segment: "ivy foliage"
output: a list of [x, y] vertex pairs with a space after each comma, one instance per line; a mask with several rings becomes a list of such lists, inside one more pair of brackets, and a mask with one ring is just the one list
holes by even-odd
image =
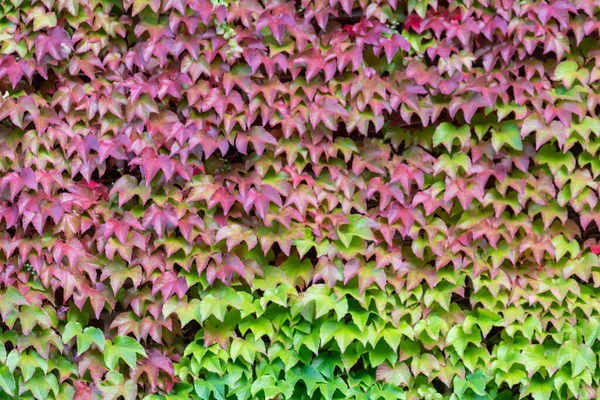
[[4, 0], [0, 4], [0, 399], [166, 399], [235, 400], [260, 399], [432, 399], [595, 399], [600, 382], [600, 287], [599, 120], [599, 3], [586, 0], [500, 1], [376, 0]]

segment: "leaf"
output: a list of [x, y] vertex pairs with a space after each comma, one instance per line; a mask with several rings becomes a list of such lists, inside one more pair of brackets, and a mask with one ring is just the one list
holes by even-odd
[[[23, 380], [26, 382], [30, 380], [35, 374], [37, 369], [41, 369], [45, 375], [48, 371], [48, 362], [35, 352], [33, 351], [28, 351], [19, 355], [15, 360], [10, 362], [7, 358], [7, 364], [12, 371], [14, 372], [13, 362], [18, 364], [23, 376]], [[9, 354], [9, 359], [13, 353]]]
[[341, 281], [343, 277], [341, 270], [341, 265], [332, 261], [326, 257], [320, 257], [318, 262], [314, 269], [312, 282], [314, 283], [322, 279], [330, 288], [334, 287], [337, 281]]
[[249, 190], [247, 196], [244, 200], [243, 205], [246, 212], [250, 212], [250, 207], [254, 206], [259, 216], [264, 220], [266, 219], [266, 215], [269, 208], [270, 203], [272, 203], [279, 207], [283, 206], [280, 196], [276, 189], [269, 185], [262, 185], [259, 190], [253, 189]]
[[177, 211], [173, 205], [169, 204], [164, 207], [158, 207], [156, 204], [152, 204], [146, 211], [143, 216], [142, 222], [142, 226], [147, 229], [151, 226], [161, 239], [165, 235], [165, 230], [169, 230], [178, 227], [179, 215]]
[[463, 398], [467, 392], [469, 390], [473, 391], [476, 395], [483, 396], [487, 395], [486, 388], [487, 383], [489, 379], [480, 368], [473, 374], [468, 374], [466, 378], [464, 379], [459, 378], [458, 376], [454, 378], [453, 382], [454, 388], [454, 395], [458, 396], [458, 398]]
[[577, 63], [573, 61], [563, 61], [555, 68], [553, 80], [561, 81], [567, 89], [571, 88], [575, 80], [579, 80], [583, 84], [587, 84], [589, 77], [589, 72], [586, 68], [580, 69]]
[[584, 344], [577, 345], [570, 340], [562, 345], [557, 354], [557, 359], [558, 365], [562, 366], [568, 362], [571, 362], [572, 370], [571, 377], [574, 378], [578, 376], [586, 370], [593, 372], [596, 368], [597, 360], [597, 356], [589, 346]]
[[199, 312], [201, 317], [201, 321], [205, 320], [213, 314], [219, 321], [224, 321], [225, 315], [227, 311], [228, 304], [220, 299], [211, 294], [209, 294], [200, 301]]
[[63, 329], [62, 340], [64, 343], [68, 343], [71, 339], [82, 333], [82, 326], [79, 322], [75, 321], [69, 321]]
[[35, 7], [31, 12], [29, 18], [33, 17], [33, 27], [34, 31], [38, 31], [47, 28], [52, 28], [56, 26], [57, 22], [56, 13], [47, 13], [43, 12], [43, 8], [39, 7]]
[[51, 390], [55, 396], [59, 390], [59, 385], [56, 377], [52, 374], [45, 376], [41, 375], [37, 375], [26, 383], [23, 388], [30, 391], [35, 399], [40, 400], [44, 400], [48, 398]]
[[28, 334], [32, 331], [34, 327], [39, 326], [43, 328], [49, 328], [53, 326], [53, 323], [50, 317], [45, 310], [40, 307], [36, 305], [25, 305], [21, 307], [19, 317], [24, 334]]
[[[382, 39], [383, 45], [388, 63], [392, 63], [394, 56], [400, 48], [408, 53], [410, 50], [410, 45], [406, 39], [401, 35], [397, 33], [393, 33], [390, 37], [386, 39]], [[351, 12], [347, 14], [351, 15]]]
[[[132, 376], [131, 386], [135, 388], [135, 382], [140, 381], [140, 376], [145, 373], [152, 391], [156, 391], [159, 383], [160, 374], [161, 372], [165, 374], [170, 378], [174, 378], [174, 368], [171, 360], [156, 349], [150, 349], [148, 353], [148, 358], [142, 360], [140, 365]], [[132, 397], [136, 397], [132, 393]]]
[[57, 60], [65, 59], [73, 50], [73, 44], [71, 39], [67, 32], [61, 27], [56, 27], [49, 30], [48, 35], [42, 34], [37, 35], [35, 41], [35, 52], [38, 62], [47, 54]]
[[255, 338], [253, 334], [248, 334], [244, 339], [238, 338], [234, 338], [231, 344], [230, 349], [231, 356], [234, 361], [240, 356], [247, 362], [250, 364], [254, 364], [256, 353], [265, 353], [265, 346], [263, 341], [259, 338]]
[[58, 0], [57, 2], [58, 6], [58, 10], [60, 11], [64, 9], [68, 11], [71, 15], [76, 16], [79, 14], [79, 1], [77, 0]]
[[23, 295], [16, 288], [12, 286], [8, 286], [6, 290], [0, 297], [0, 314], [3, 320], [7, 320], [9, 313], [14, 312], [16, 307], [21, 306], [29, 304], [28, 303]]
[[342, 322], [326, 321], [321, 327], [320, 331], [321, 347], [334, 338], [343, 354], [350, 344], [355, 340], [360, 339], [360, 340], [365, 339], [362, 333], [356, 325], [352, 323], [347, 325]]
[[6, 365], [2, 365], [4, 366], [0, 366], [0, 388], [11, 397], [15, 397], [16, 382], [14, 377]]
[[338, 236], [344, 245], [348, 248], [353, 238], [358, 237], [367, 240], [373, 240], [374, 238], [371, 228], [374, 224], [367, 218], [360, 215], [350, 215], [348, 218], [348, 224], [342, 225], [337, 229]]
[[523, 150], [523, 145], [521, 137], [521, 132], [515, 121], [505, 121], [500, 124], [499, 129], [493, 129], [492, 140], [492, 145], [495, 151], [499, 152], [500, 148], [506, 144], [507, 144], [514, 149], [519, 151]]
[[[183, 327], [192, 321], [202, 322], [202, 319], [200, 310], [201, 308], [201, 304], [200, 300], [196, 299], [192, 299], [188, 302], [184, 302], [186, 301], [178, 302], [174, 305], [174, 311], [177, 315]], [[170, 314], [167, 310], [166, 304], [163, 308], [164, 317], [168, 317]], [[171, 297], [167, 303], [176, 302], [176, 297]]]
[[385, 290], [387, 278], [384, 270], [376, 268], [374, 262], [364, 263], [360, 258], [354, 258], [344, 266], [344, 284], [347, 284], [354, 276], [358, 276], [358, 282], [359, 294], [362, 295], [367, 288], [374, 283], [377, 283], [381, 290]]
[[100, 391], [105, 398], [114, 399], [118, 399], [121, 395], [126, 400], [132, 400], [136, 398], [137, 392], [137, 386], [133, 380], [129, 380], [125, 381], [123, 375], [116, 371], [107, 371], [106, 378], [99, 386]]
[[551, 398], [553, 391], [553, 384], [552, 380], [546, 379], [535, 375], [529, 382], [526, 388], [523, 393], [525, 395], [531, 394], [534, 400], [548, 400]]
[[131, 0], [126, 3], [133, 3], [132, 16], [134, 16], [140, 13], [147, 7], [151, 8], [154, 13], [158, 13], [161, 3], [159, 0]]
[[113, 187], [110, 192], [111, 197], [114, 193], [118, 193], [118, 202], [120, 208], [137, 194], [142, 200], [145, 203], [150, 196], [150, 188], [146, 186], [147, 190], [143, 186], [139, 185], [135, 177], [128, 175], [124, 175], [116, 181]]
[[469, 125], [464, 125], [457, 129], [455, 126], [448, 122], [442, 122], [436, 129], [432, 138], [433, 142], [433, 146], [436, 147], [442, 144], [447, 148], [448, 152], [451, 152], [453, 143], [458, 139], [459, 143], [463, 146], [467, 143], [471, 135]]
[[572, 172], [575, 168], [576, 164], [575, 158], [571, 152], [561, 152], [557, 151], [554, 145], [547, 144], [540, 149], [537, 154], [537, 159], [538, 163], [543, 164], [548, 164], [549, 167], [552, 173], [555, 174], [564, 166], [568, 172]]
[[83, 331], [77, 338], [77, 344], [78, 350], [77, 354], [80, 355], [86, 351], [90, 348], [91, 344], [95, 344], [101, 351], [104, 350], [105, 340], [103, 332], [99, 329], [95, 327], [86, 327]]
[[116, 297], [118, 291], [120, 290], [127, 279], [130, 279], [133, 284], [133, 287], [137, 289], [141, 283], [143, 278], [142, 270], [140, 266], [134, 266], [130, 268], [127, 268], [125, 262], [119, 262], [116, 261], [108, 263], [103, 269], [101, 277], [100, 275], [100, 280], [104, 280], [110, 276], [110, 285], [113, 291], [113, 293]]
[[152, 293], [153, 296], [160, 291], [163, 299], [169, 299], [173, 294], [177, 294], [180, 299], [184, 297], [186, 292], [188, 288], [186, 280], [183, 276], [179, 276], [171, 270], [162, 274], [155, 276], [155, 279], [153, 280]]
[[408, 386], [411, 381], [412, 375], [407, 365], [403, 363], [398, 363], [392, 367], [385, 363], [378, 366], [376, 374], [377, 380], [381, 380], [387, 383], [389, 383], [395, 386]]
[[127, 336], [117, 336], [112, 340], [107, 340], [103, 353], [106, 366], [113, 371], [118, 363], [119, 359], [122, 359], [133, 370], [136, 366], [137, 355], [144, 357], [146, 357], [146, 352], [139, 342], [132, 338]]
[[523, 363], [528, 373], [530, 379], [537, 372], [542, 368], [547, 366], [549, 361], [550, 361], [546, 354], [544, 346], [540, 345], [533, 345], [523, 351], [522, 355], [523, 359]]
[[302, 367], [298, 366], [291, 369], [286, 377], [289, 381], [293, 387], [299, 380], [303, 381], [306, 387], [308, 395], [312, 395], [316, 387], [320, 383], [325, 383], [326, 381], [321, 373], [316, 369], [312, 366], [308, 365], [303, 365]]
[[228, 252], [231, 252], [233, 248], [242, 242], [245, 242], [249, 250], [255, 247], [257, 243], [257, 239], [255, 233], [250, 230], [244, 229], [242, 225], [236, 224], [228, 224], [219, 229], [215, 238], [215, 241], [218, 242], [224, 239], [226, 240]]
[[470, 342], [477, 345], [481, 342], [481, 334], [479, 328], [475, 327], [471, 332], [467, 333], [463, 327], [458, 325], [454, 325], [450, 330], [447, 335], [446, 340], [447, 343], [453, 345], [457, 352], [460, 357], [464, 357], [464, 351]]

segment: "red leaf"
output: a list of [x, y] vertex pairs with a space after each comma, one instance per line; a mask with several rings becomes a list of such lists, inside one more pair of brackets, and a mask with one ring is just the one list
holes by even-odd
[[178, 277], [173, 271], [169, 271], [159, 275], [153, 279], [152, 293], [153, 297], [159, 290], [161, 292], [163, 300], [170, 298], [175, 292], [181, 300], [184, 297], [188, 288], [187, 283], [184, 277]]
[[55, 27], [48, 31], [48, 35], [41, 33], [36, 36], [35, 41], [35, 47], [36, 57], [39, 63], [44, 56], [44, 55], [48, 54], [57, 60], [64, 60], [73, 50], [73, 43], [67, 32], [61, 27]]

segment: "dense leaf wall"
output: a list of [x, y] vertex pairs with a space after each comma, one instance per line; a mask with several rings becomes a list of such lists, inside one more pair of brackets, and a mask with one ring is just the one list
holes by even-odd
[[597, 399], [600, 319], [598, 227], [600, 223], [599, 182], [600, 25], [598, 0], [513, 1], [363, 0], [212, 0], [3, 0], [0, 9], [0, 398], [39, 399], [520, 399]]

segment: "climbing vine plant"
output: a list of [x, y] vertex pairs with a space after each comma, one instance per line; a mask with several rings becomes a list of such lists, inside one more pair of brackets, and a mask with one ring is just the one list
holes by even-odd
[[0, 9], [0, 399], [366, 399], [596, 399], [600, 385], [599, 205], [600, 143], [600, 3], [593, 0], [408, 0], [122, 0], [3, 0]]

